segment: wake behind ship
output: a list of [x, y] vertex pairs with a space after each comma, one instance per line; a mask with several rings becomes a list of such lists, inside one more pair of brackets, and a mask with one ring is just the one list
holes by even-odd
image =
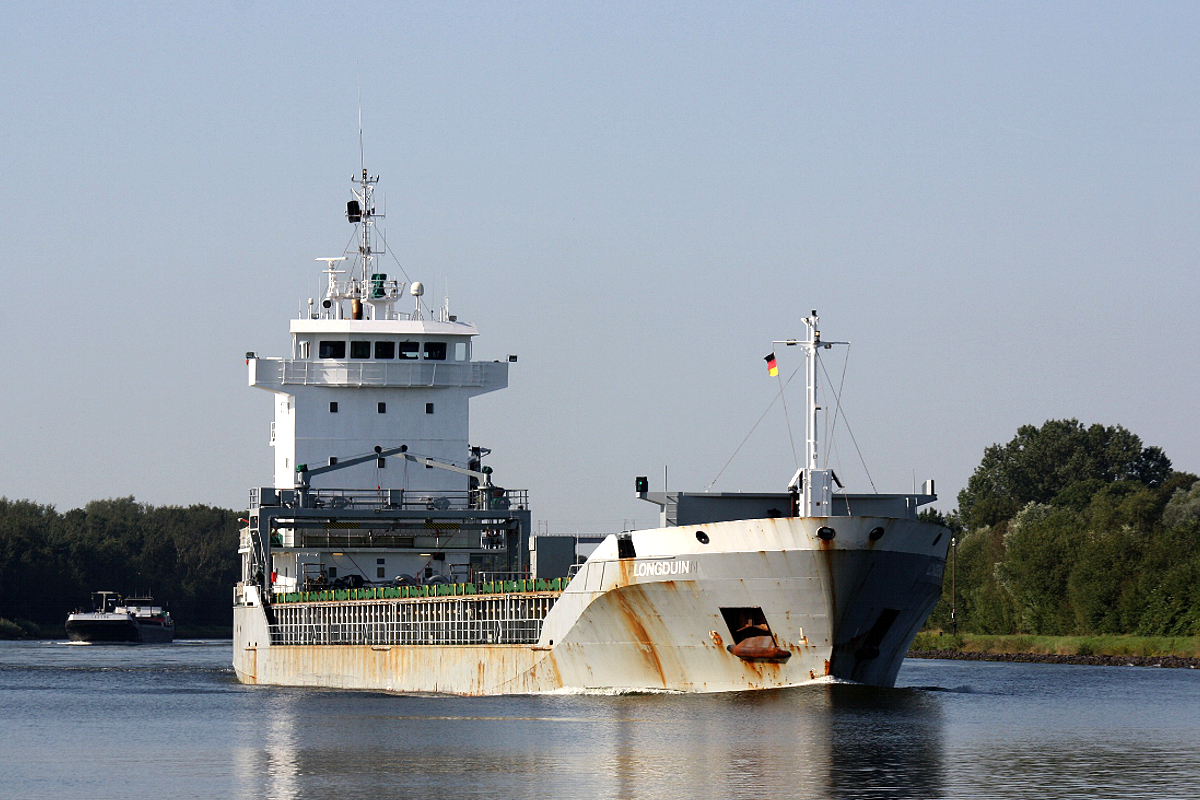
[[531, 536], [528, 492], [499, 485], [492, 467], [482, 464], [490, 449], [469, 442], [469, 399], [506, 387], [511, 360], [474, 360], [476, 328], [442, 309], [425, 307], [421, 283], [391, 279], [379, 266], [373, 236], [375, 178], [363, 170], [345, 216], [357, 229], [355, 257], [324, 258], [325, 296], [291, 322], [292, 350], [289, 358], [262, 358], [247, 352], [250, 385], [271, 392], [276, 412], [270, 435], [275, 464], [275, 485], [251, 490], [249, 523], [241, 534], [242, 578], [235, 590], [234, 669], [242, 682], [412, 692], [491, 694], [578, 690], [663, 690], [706, 692], [786, 687], [832, 678], [891, 687], [908, 647], [939, 596], [949, 533], [917, 519], [918, 506], [936, 500], [930, 481], [922, 494], [852, 494], [841, 491], [833, 471], [819, 466], [817, 368], [821, 352], [841, 343], [822, 341], [816, 313], [801, 320], [807, 335], [778, 343], [801, 348], [805, 356], [807, 404], [804, 464], [782, 491], [755, 493], [651, 493], [644, 477], [635, 486], [638, 496], [660, 506], [660, 528], [612, 533], [577, 567], [573, 539]]

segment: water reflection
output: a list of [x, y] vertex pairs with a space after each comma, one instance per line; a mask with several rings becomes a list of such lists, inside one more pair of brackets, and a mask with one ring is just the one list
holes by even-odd
[[258, 713], [241, 721], [243, 745], [235, 750], [233, 776], [240, 796], [263, 796], [276, 800], [296, 800], [304, 795], [300, 781], [300, 737], [303, 730], [302, 695], [298, 693], [276, 692], [267, 691], [260, 693], [267, 702], [257, 709]]
[[912, 688], [881, 690], [841, 685], [730, 695], [554, 696], [493, 698], [436, 698], [241, 686], [228, 670], [229, 646], [117, 652], [34, 642], [0, 645], [0, 726], [7, 734], [0, 752], [0, 795], [27, 798], [95, 797], [220, 799], [250, 797], [302, 800], [345, 796], [491, 798], [882, 798], [1193, 798], [1200, 779], [1200, 671], [1099, 668], [981, 662], [912, 662], [901, 675]]
[[280, 703], [272, 708], [266, 719], [265, 730], [266, 771], [271, 789], [269, 796], [275, 800], [296, 800], [300, 795], [298, 752], [298, 732], [294, 710], [300, 699], [295, 693], [280, 698]]
[[945, 796], [944, 725], [940, 697], [929, 692], [907, 689], [884, 689], [854, 686], [831, 686], [829, 694], [831, 740], [830, 797], [888, 797], [934, 798]]
[[1123, 737], [1113, 731], [1097, 731], [1095, 736], [1067, 736], [1058, 741], [1024, 741], [1018, 747], [1013, 743], [998, 743], [962, 754], [978, 767], [975, 771], [962, 773], [960, 777], [961, 791], [972, 796], [985, 796], [990, 786], [1003, 785], [1009, 797], [1044, 797], [1050, 787], [1055, 798], [1131, 797], [1150, 798], [1194, 797], [1200, 749], [1195, 742], [1180, 742], [1168, 747], [1161, 742], [1145, 743]]
[[[1006, 694], [824, 685], [791, 690], [721, 695], [551, 696], [488, 698], [411, 697], [266, 688], [255, 690], [263, 705], [255, 722], [260, 744], [241, 765], [243, 794], [291, 800], [351, 794], [438, 797], [574, 798], [763, 797], [840, 798], [1041, 797], [1049, 785], [1059, 797], [1127, 794], [1132, 784], [1147, 796], [1171, 796], [1171, 789], [1197, 774], [1193, 727], [1181, 727], [1178, 740], [1162, 730], [1154, 743], [1133, 741], [1122, 728], [1080, 726], [1077, 721], [1031, 720], [1029, 706]], [[957, 709], [955, 726], [947, 724], [948, 709]]]
[[878, 691], [846, 686], [819, 686], [800, 689], [725, 695], [552, 696], [507, 698], [427, 698], [274, 689], [261, 725], [262, 741], [258, 756], [243, 763], [242, 774], [260, 796], [292, 800], [349, 793], [390, 794], [400, 787], [420, 797], [586, 797], [657, 798], [681, 796], [747, 798], [770, 796], [811, 797], [936, 797], [942, 792], [941, 709], [926, 693], [909, 690]]

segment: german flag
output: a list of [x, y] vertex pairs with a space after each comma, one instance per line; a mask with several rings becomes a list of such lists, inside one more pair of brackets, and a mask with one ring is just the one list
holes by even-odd
[[773, 377], [778, 376], [778, 369], [775, 354], [773, 352], [763, 358], [767, 363], [769, 375]]

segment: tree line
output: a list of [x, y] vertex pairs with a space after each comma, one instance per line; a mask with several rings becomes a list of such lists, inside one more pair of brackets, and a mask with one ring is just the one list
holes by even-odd
[[949, 526], [957, 543], [950, 555], [942, 597], [928, 625], [950, 632], [952, 608], [958, 632], [991, 634], [1084, 635], [1105, 634], [1200, 635], [1200, 477], [1175, 470], [1161, 448], [1144, 446], [1138, 437], [1120, 426], [1083, 425], [1073, 418], [1020, 427], [1012, 441], [988, 447], [952, 513], [924, 512], [922, 518]]
[[157, 602], [166, 606], [182, 630], [199, 627], [231, 628], [231, 591], [239, 576], [238, 512], [202, 505], [153, 507], [128, 497], [90, 502], [83, 508], [60, 513], [51, 506], [0, 497], [0, 617], [13, 623], [30, 622], [49, 630], [61, 629], [69, 613], [79, 607], [90, 609], [90, 594], [96, 590], [111, 590], [130, 596], [152, 592]]

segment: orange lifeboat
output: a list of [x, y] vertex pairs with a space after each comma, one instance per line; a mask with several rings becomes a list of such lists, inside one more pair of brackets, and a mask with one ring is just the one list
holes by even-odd
[[741, 638], [735, 644], [728, 647], [729, 652], [747, 661], [754, 661], [783, 662], [789, 659], [792, 654], [788, 650], [778, 647], [768, 628], [761, 625], [748, 625], [737, 632]]

